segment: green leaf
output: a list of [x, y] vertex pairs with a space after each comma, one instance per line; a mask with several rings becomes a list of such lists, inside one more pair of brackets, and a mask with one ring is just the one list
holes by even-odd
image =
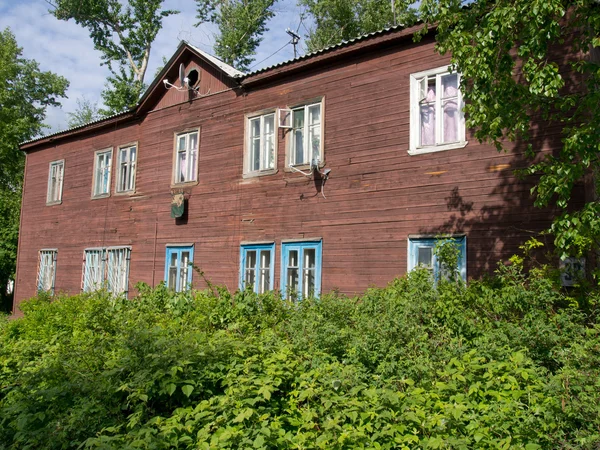
[[183, 393], [186, 397], [190, 397], [194, 389], [194, 387], [190, 385], [185, 385], [181, 387], [181, 389]]

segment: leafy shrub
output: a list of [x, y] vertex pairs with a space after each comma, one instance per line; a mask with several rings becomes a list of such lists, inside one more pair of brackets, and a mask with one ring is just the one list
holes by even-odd
[[132, 300], [116, 299], [103, 292], [51, 299], [41, 296], [23, 304], [24, 318], [0, 322], [0, 446], [7, 448], [192, 448], [211, 449], [234, 448], [521, 448], [531, 450], [538, 448], [595, 449], [600, 443], [600, 325], [596, 321], [596, 293], [569, 297], [539, 271], [526, 275], [515, 265], [501, 268], [497, 278], [466, 284], [443, 278], [434, 286], [427, 270], [417, 270], [381, 289], [370, 289], [362, 297], [350, 298], [333, 294], [292, 304], [273, 292], [258, 296], [249, 291], [229, 292], [221, 288], [189, 293], [173, 293], [164, 287], [138, 286], [140, 294]]

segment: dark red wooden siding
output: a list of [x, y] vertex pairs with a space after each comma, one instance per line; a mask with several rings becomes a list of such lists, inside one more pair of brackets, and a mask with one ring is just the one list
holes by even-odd
[[[131, 245], [130, 291], [138, 280], [155, 285], [164, 278], [165, 246], [170, 243], [195, 242], [194, 262], [212, 282], [235, 290], [238, 284], [240, 241], [275, 241], [275, 287], [279, 287], [282, 239], [323, 238], [322, 290], [338, 289], [348, 295], [361, 292], [371, 285], [381, 286], [406, 271], [408, 234], [467, 233], [468, 275], [472, 278], [495, 268], [496, 262], [513, 254], [524, 239], [548, 225], [549, 212], [533, 208], [529, 192], [531, 183], [517, 180], [511, 170], [524, 165], [523, 149], [518, 143], [512, 153], [498, 153], [493, 147], [478, 144], [469, 134], [466, 148], [414, 156], [409, 156], [409, 74], [447, 64], [450, 59], [435, 54], [432, 41], [408, 43], [331, 63], [243, 93], [229, 90], [190, 102], [177, 103], [171, 90], [140, 123], [117, 126], [112, 130], [43, 147], [28, 153], [16, 290], [17, 302], [34, 295], [38, 252], [42, 248], [58, 248], [56, 290], [75, 293], [80, 291], [83, 250], [90, 246]], [[332, 169], [325, 187], [326, 198], [319, 194], [313, 180], [284, 170], [286, 144], [283, 130], [279, 130], [277, 174], [243, 179], [244, 115], [267, 108], [282, 107], [318, 97], [325, 98], [324, 133], [326, 167]], [[94, 151], [134, 141], [140, 144], [135, 194], [92, 200], [91, 193]], [[170, 218], [173, 133], [193, 127], [200, 127], [199, 184], [187, 188], [189, 210], [187, 222], [182, 224]], [[65, 159], [63, 203], [54, 207], [45, 205], [49, 161]], [[551, 151], [553, 141], [552, 130], [546, 130], [540, 145]], [[195, 274], [194, 286], [204, 287], [203, 281]]]

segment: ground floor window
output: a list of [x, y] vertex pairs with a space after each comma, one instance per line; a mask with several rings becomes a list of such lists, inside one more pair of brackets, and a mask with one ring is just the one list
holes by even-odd
[[110, 247], [106, 248], [93, 248], [84, 250], [83, 285], [83, 292], [90, 292], [98, 289], [105, 288], [110, 292], [116, 294], [125, 294], [127, 297], [128, 289], [129, 263], [131, 251], [131, 247]]
[[54, 288], [56, 271], [57, 251], [56, 249], [44, 249], [39, 251], [38, 266], [37, 290], [48, 292], [52, 294], [54, 293]]
[[267, 291], [273, 290], [274, 278], [274, 253], [275, 244], [257, 244], [241, 245], [240, 289], [251, 287], [255, 293], [261, 294]]
[[165, 281], [169, 289], [178, 292], [188, 290], [192, 281], [193, 245], [173, 245], [167, 247], [166, 252], [165, 275]]
[[456, 246], [459, 252], [458, 265], [457, 269], [462, 278], [466, 281], [466, 236], [459, 237], [409, 237], [408, 244], [408, 272], [417, 267], [421, 267], [429, 269], [436, 281], [450, 268], [446, 268], [439, 262], [435, 251], [436, 245], [444, 241], [452, 243]]
[[284, 296], [295, 300], [310, 297], [318, 297], [320, 293], [321, 283], [321, 269], [322, 247], [321, 241], [291, 242], [282, 244], [282, 257], [281, 286]]

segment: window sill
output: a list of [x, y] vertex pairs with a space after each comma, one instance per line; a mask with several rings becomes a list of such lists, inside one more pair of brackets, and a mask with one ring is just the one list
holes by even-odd
[[[310, 162], [306, 164], [290, 166], [289, 164], [285, 166], [284, 171], [294, 173], [292, 172], [297, 172], [297, 170], [308, 171], [310, 171], [311, 167], [311, 166]], [[324, 161], [319, 161], [319, 162], [318, 166], [319, 170], [326, 166], [326, 162]]]
[[57, 200], [59, 201], [46, 202], [46, 206], [53, 206], [62, 204], [62, 200]]
[[243, 175], [243, 179], [252, 178], [266, 176], [273, 175], [278, 173], [278, 169], [270, 169], [262, 171], [257, 171], [245, 173]]
[[115, 192], [114, 195], [117, 196], [130, 196], [135, 195], [136, 191], [134, 190], [127, 190], [129, 191], [125, 191]]
[[110, 197], [110, 193], [106, 194], [93, 195], [91, 198], [92, 200], [99, 199], [109, 198]]
[[468, 144], [468, 140], [454, 143], [435, 146], [416, 148], [412, 148], [408, 150], [408, 154], [412, 156], [417, 155], [431, 153], [456, 149], [463, 148]]
[[199, 184], [199, 182], [197, 181], [187, 181], [189, 182], [173, 183], [170, 185], [171, 189], [178, 189], [182, 188], [195, 186]]

